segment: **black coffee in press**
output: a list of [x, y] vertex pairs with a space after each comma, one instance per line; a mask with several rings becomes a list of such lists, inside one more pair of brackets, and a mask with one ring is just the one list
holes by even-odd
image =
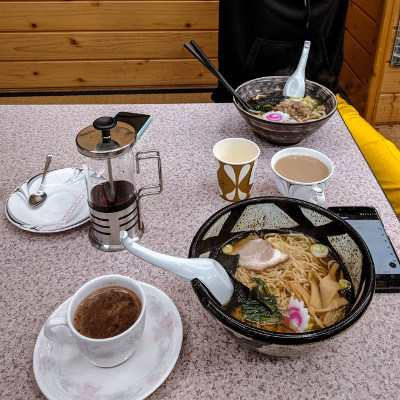
[[122, 181], [113, 181], [114, 198], [110, 199], [110, 194], [111, 190], [110, 187], [111, 183], [109, 181], [101, 183], [92, 188], [89, 203], [93, 209], [99, 212], [104, 212], [108, 213], [113, 212], [117, 212], [125, 209], [131, 205], [136, 199], [134, 187], [132, 183], [120, 180]]
[[75, 312], [73, 324], [76, 330], [84, 336], [95, 339], [104, 339], [118, 335], [130, 328], [135, 323], [139, 316], [142, 308], [141, 302], [138, 296], [130, 289], [118, 286], [112, 286], [99, 289], [89, 295], [80, 303]]

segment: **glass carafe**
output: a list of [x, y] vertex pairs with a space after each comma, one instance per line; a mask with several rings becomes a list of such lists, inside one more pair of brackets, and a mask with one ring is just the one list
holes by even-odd
[[[85, 175], [91, 223], [89, 234], [90, 241], [96, 248], [106, 251], [117, 251], [125, 249], [120, 242], [120, 231], [125, 230], [132, 239], [139, 240], [143, 234], [143, 225], [140, 210], [140, 198], [146, 195], [159, 194], [162, 190], [161, 161], [158, 151], [154, 150], [138, 152], [134, 155], [133, 148], [136, 141], [136, 133], [131, 125], [116, 120], [111, 117], [102, 117], [95, 120], [92, 126], [88, 126], [77, 135], [76, 142], [78, 150], [82, 155], [83, 167]], [[155, 158], [158, 162], [158, 183], [137, 189], [136, 176], [139, 171], [139, 163], [142, 158]]]

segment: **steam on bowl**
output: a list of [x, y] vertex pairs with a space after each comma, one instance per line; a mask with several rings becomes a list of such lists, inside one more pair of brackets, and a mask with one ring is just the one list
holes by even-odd
[[[296, 123], [278, 122], [269, 121], [261, 118], [243, 109], [234, 98], [233, 102], [241, 116], [244, 118], [256, 135], [272, 143], [282, 145], [291, 145], [296, 144], [313, 134], [325, 124], [332, 116], [337, 108], [337, 100], [335, 95], [327, 88], [315, 82], [305, 80], [305, 96], [309, 96], [321, 105], [325, 106], [326, 115], [316, 120]], [[285, 84], [289, 77], [287, 76], [270, 76], [259, 78], [245, 82], [236, 89], [237, 93], [244, 99], [248, 101], [258, 95], [273, 95], [282, 94]]]
[[[336, 340], [340, 334], [349, 329], [361, 318], [372, 300], [375, 286], [375, 272], [371, 256], [366, 245], [357, 232], [347, 223], [331, 211], [305, 201], [281, 197], [261, 197], [244, 200], [227, 206], [210, 217], [199, 230], [191, 243], [189, 257], [205, 257], [220, 259], [222, 249], [226, 244], [234, 242], [251, 233], [267, 233], [271, 232], [286, 233], [301, 233], [328, 247], [334, 254], [346, 271], [353, 290], [353, 299], [346, 315], [338, 322], [319, 330], [312, 330], [301, 333], [274, 332], [252, 326], [234, 317], [216, 301], [204, 285], [197, 279], [192, 280], [192, 286], [202, 305], [209, 314], [226, 329], [228, 333], [241, 343], [262, 353], [277, 356], [293, 356], [307, 353], [321, 346], [328, 340]], [[234, 274], [231, 267], [227, 267], [220, 261], [230, 274]]]

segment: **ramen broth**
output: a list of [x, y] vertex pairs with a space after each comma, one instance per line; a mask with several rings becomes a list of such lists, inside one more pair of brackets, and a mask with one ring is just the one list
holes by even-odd
[[[261, 329], [277, 332], [300, 333], [322, 329], [338, 322], [344, 317], [350, 308], [353, 297], [353, 290], [347, 273], [333, 257], [326, 246], [316, 243], [314, 239], [300, 233], [271, 233], [259, 235], [253, 234], [237, 242], [224, 246], [221, 251], [226, 254], [239, 254], [239, 264], [235, 278], [250, 288], [250, 298], [229, 313], [235, 318], [242, 322]], [[265, 246], [271, 246], [274, 252], [288, 255], [283, 261], [261, 270], [248, 269], [240, 260], [242, 253], [247, 261], [248, 253], [244, 248], [245, 242], [256, 243], [251, 241], [256, 240], [259, 246], [260, 239], [267, 242]], [[266, 304], [270, 308], [266, 315], [259, 314]], [[263, 254], [263, 249], [260, 254], [256, 256], [259, 264]], [[302, 319], [303, 327], [299, 326]]]
[[325, 106], [319, 103], [308, 95], [300, 98], [285, 97], [280, 93], [274, 93], [269, 95], [265, 94], [258, 95], [247, 100], [251, 107], [256, 110], [261, 112], [254, 115], [260, 118], [271, 122], [294, 123], [302, 123], [317, 120], [326, 116], [326, 111]]
[[306, 155], [296, 154], [292, 154], [283, 157], [277, 160], [274, 166], [275, 171], [282, 176], [290, 180], [297, 182], [309, 183], [321, 181], [327, 178], [330, 173], [329, 169], [325, 163], [314, 157]]

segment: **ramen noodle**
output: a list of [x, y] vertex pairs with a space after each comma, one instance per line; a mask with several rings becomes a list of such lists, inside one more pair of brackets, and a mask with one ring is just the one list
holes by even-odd
[[[263, 235], [252, 235], [236, 243], [229, 245], [229, 254], [239, 254], [239, 265], [236, 272], [236, 278], [252, 290], [253, 296], [247, 303], [238, 307], [232, 312], [233, 316], [241, 321], [262, 329], [287, 332], [299, 332], [295, 324], [287, 322], [290, 318], [290, 310], [299, 308], [299, 318], [303, 320], [302, 315], [308, 319], [307, 327], [304, 331], [324, 328], [337, 322], [344, 317], [350, 305], [351, 285], [344, 275], [344, 271], [340, 267], [338, 262], [330, 255], [327, 247], [317, 243], [311, 238], [305, 235], [296, 233], [281, 234], [275, 233]], [[243, 310], [245, 306], [251, 312], [262, 307], [254, 298], [273, 303], [275, 301], [280, 314], [278, 319], [264, 317], [260, 320], [246, 320]], [[262, 259], [267, 252], [272, 256], [267, 261]], [[271, 263], [275, 256], [277, 263]], [[249, 246], [256, 250], [248, 251]], [[221, 250], [226, 253], [226, 247]], [[260, 247], [264, 245], [266, 250]]]
[[298, 98], [289, 98], [281, 96], [276, 96], [258, 95], [250, 100], [249, 103], [255, 110], [262, 112], [259, 114], [254, 114], [261, 118], [273, 122], [297, 123], [318, 120], [326, 115], [326, 111], [325, 106], [321, 105], [314, 99], [309, 96]]

